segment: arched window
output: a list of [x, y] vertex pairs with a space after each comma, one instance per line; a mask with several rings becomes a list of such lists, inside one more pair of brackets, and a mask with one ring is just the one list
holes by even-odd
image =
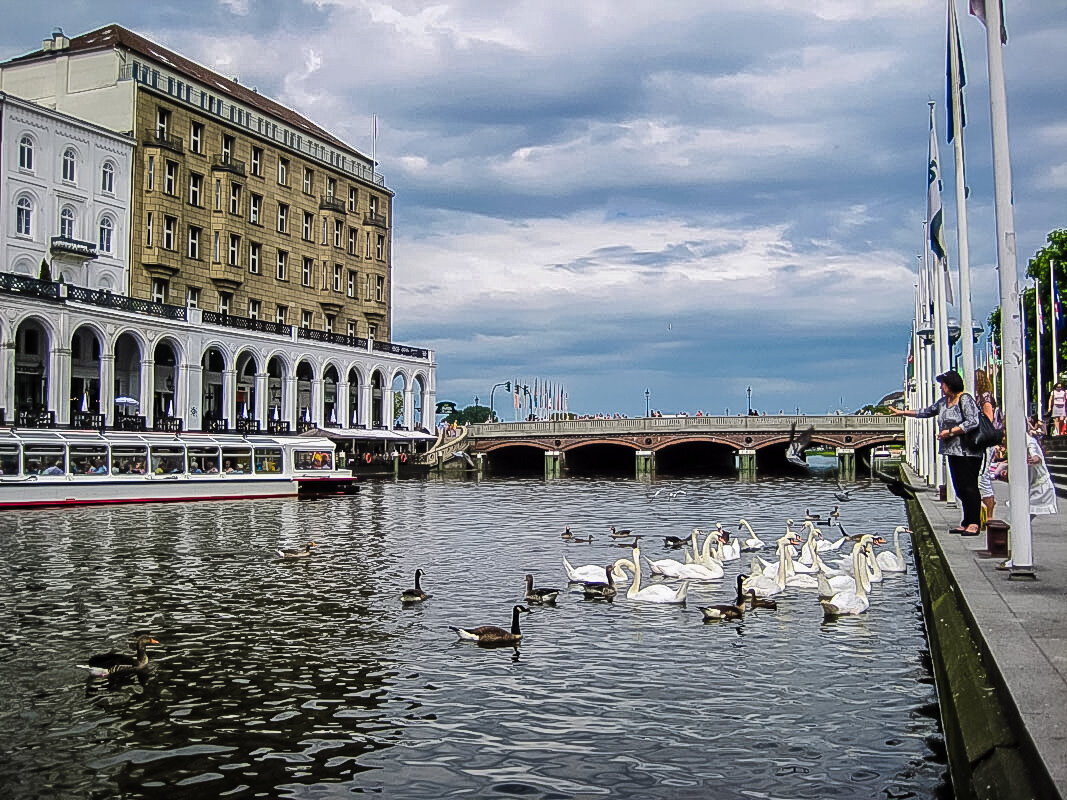
[[105, 216], [101, 220], [99, 226], [99, 238], [98, 236], [99, 252], [109, 254], [112, 252], [112, 237], [114, 225], [110, 217]]
[[62, 165], [62, 177], [64, 181], [73, 183], [76, 179], [76, 154], [74, 148], [68, 148], [64, 151]]
[[25, 135], [20, 139], [19, 148], [19, 168], [27, 170], [33, 170], [33, 162], [34, 148], [33, 141], [29, 135]]
[[104, 163], [101, 174], [101, 191], [110, 194], [114, 193], [114, 185], [115, 169], [112, 163], [109, 161]]
[[30, 198], [23, 196], [18, 199], [16, 213], [16, 233], [25, 236], [32, 236], [32, 226], [33, 204]]
[[61, 212], [60, 225], [60, 236], [66, 239], [74, 239], [75, 217], [74, 211], [69, 207], [64, 207]]

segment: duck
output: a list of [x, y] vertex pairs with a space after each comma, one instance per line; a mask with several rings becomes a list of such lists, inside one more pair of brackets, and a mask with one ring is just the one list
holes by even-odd
[[853, 557], [855, 578], [855, 588], [851, 590], [846, 590], [836, 593], [828, 600], [820, 599], [825, 618], [835, 618], [840, 616], [859, 615], [864, 613], [869, 609], [868, 586], [864, 564], [865, 552], [869, 546], [865, 543], [854, 548]]
[[472, 641], [482, 645], [510, 644], [515, 645], [520, 644], [522, 637], [519, 624], [519, 613], [532, 613], [528, 608], [522, 605], [513, 606], [512, 623], [510, 631], [497, 626], [485, 625], [472, 628], [462, 628], [454, 626], [449, 626], [450, 630], [456, 632], [461, 640]]
[[755, 534], [749, 522], [742, 517], [739, 521], [738, 530], [747, 529], [748, 533], [748, 538], [744, 539], [742, 543], [742, 547], [743, 551], [747, 551], [762, 550], [765, 546], [764, 542]]
[[403, 591], [401, 595], [401, 601], [404, 603], [411, 603], [420, 602], [426, 600], [429, 596], [422, 590], [420, 580], [425, 574], [421, 568], [415, 570], [414, 577], [414, 587]]
[[526, 587], [525, 600], [533, 604], [551, 604], [555, 602], [560, 591], [559, 589], [546, 587], [534, 588], [534, 578], [532, 574], [526, 574]]
[[87, 664], [75, 665], [79, 668], [88, 670], [91, 677], [109, 677], [142, 672], [148, 667], [149, 659], [146, 648], [151, 644], [159, 644], [158, 640], [149, 635], [140, 635], [135, 642], [136, 657], [112, 651], [104, 654], [97, 654], [90, 657]]
[[300, 559], [310, 557], [313, 548], [318, 546], [315, 541], [310, 541], [305, 546], [303, 550], [289, 550], [279, 549], [275, 551], [275, 560]]
[[632, 535], [632, 530], [628, 529], [616, 530], [615, 526], [610, 526], [610, 534], [612, 538], [626, 538]]
[[634, 535], [633, 540], [631, 541], [619, 541], [613, 543], [616, 547], [630, 549], [638, 543], [643, 537], [642, 535]]
[[[579, 567], [573, 567], [569, 562], [566, 557], [563, 557], [563, 565], [569, 582], [574, 583], [583, 583], [589, 581], [598, 581], [602, 574], [603, 568], [601, 565], [593, 564], [584, 565]], [[613, 569], [615, 579], [618, 580], [625, 578], [625, 574], [621, 569], [617, 561]], [[624, 563], [627, 559], [621, 559]]]
[[705, 621], [720, 621], [743, 618], [746, 599], [741, 589], [743, 580], [748, 576], [742, 573], [737, 576], [736, 582], [737, 590], [734, 604], [721, 604], [699, 607]]
[[876, 562], [884, 572], [899, 573], [905, 573], [908, 569], [900, 545], [899, 538], [901, 533], [911, 533], [910, 529], [905, 526], [896, 526], [893, 537], [894, 552], [883, 551], [878, 553], [876, 557]]
[[[640, 554], [639, 548], [634, 547], [632, 553], [632, 560], [624, 564], [632, 569], [633, 577], [632, 582], [626, 594], [627, 599], [638, 602], [661, 604], [671, 604], [684, 605], [686, 600], [689, 585], [689, 581], [684, 581], [676, 590], [663, 584], [655, 584], [642, 589], [640, 585], [641, 579]], [[618, 561], [615, 566], [620, 566]]]
[[840, 518], [840, 506], [836, 503], [833, 509], [827, 516], [828, 520], [831, 524]]
[[617, 590], [613, 574], [614, 568], [614, 564], [607, 564], [605, 568], [606, 581], [589, 581], [583, 583], [583, 592], [586, 599], [596, 599], [611, 600], [616, 596]]
[[574, 536], [569, 526], [566, 526], [564, 531], [560, 535], [561, 539], [566, 540], [570, 540], [574, 538]]
[[759, 609], [776, 610], [778, 606], [776, 601], [768, 598], [757, 596], [755, 589], [748, 589], [746, 596], [752, 609]]

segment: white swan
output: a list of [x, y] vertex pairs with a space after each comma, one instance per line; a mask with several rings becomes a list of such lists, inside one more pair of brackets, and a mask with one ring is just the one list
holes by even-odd
[[865, 613], [869, 609], [868, 586], [866, 579], [865, 552], [871, 545], [861, 544], [855, 548], [853, 553], [854, 571], [856, 575], [855, 587], [852, 591], [847, 590], [836, 593], [828, 600], [820, 600], [825, 617], [829, 618], [848, 615], [857, 615]]
[[899, 538], [901, 533], [910, 533], [910, 529], [904, 526], [897, 526], [894, 531], [893, 541], [895, 552], [882, 551], [877, 554], [875, 561], [884, 572], [888, 572], [903, 573], [907, 571], [907, 566], [900, 545]]
[[722, 563], [739, 560], [742, 549], [742, 543], [738, 538], [731, 541], [729, 533], [719, 523], [717, 526], [717, 547], [715, 557]]
[[654, 562], [646, 558], [652, 572], [670, 579], [679, 579], [705, 581], [721, 579], [725, 575], [721, 564], [712, 561], [714, 567], [708, 567], [700, 563], [683, 563], [670, 559], [664, 559]]
[[[855, 578], [842, 571], [831, 571], [825, 570], [819, 574], [819, 594], [821, 599], [829, 600], [837, 593], [845, 591], [855, 591], [856, 583]], [[858, 542], [853, 545], [853, 554], [849, 557], [855, 562], [856, 551], [863, 546]], [[863, 571], [867, 571], [865, 562]]]
[[[579, 567], [573, 567], [564, 555], [563, 563], [569, 582], [574, 583], [595, 582], [604, 577], [604, 566], [595, 564], [584, 565]], [[618, 581], [623, 579], [627, 576], [622, 570], [618, 562], [616, 562], [613, 572], [614, 579]]]
[[747, 529], [748, 533], [748, 537], [742, 541], [743, 550], [748, 551], [764, 549], [765, 545], [754, 532], [749, 522], [742, 517], [739, 521], [738, 530]]
[[[685, 602], [689, 585], [688, 581], [682, 583], [676, 590], [663, 584], [656, 584], [642, 589], [640, 585], [641, 579], [640, 554], [639, 548], [634, 547], [632, 560], [625, 565], [631, 567], [633, 572], [632, 582], [626, 594], [627, 599], [639, 602], [662, 604], [684, 604]], [[621, 562], [616, 562], [617, 566], [622, 566]]]
[[753, 557], [752, 573], [742, 584], [745, 592], [753, 591], [757, 597], [768, 597], [782, 592], [786, 584], [786, 568], [787, 560], [785, 556], [785, 548], [789, 546], [787, 537], [783, 537], [778, 540], [778, 552], [779, 558], [775, 575], [773, 578], [760, 572], [757, 557]]

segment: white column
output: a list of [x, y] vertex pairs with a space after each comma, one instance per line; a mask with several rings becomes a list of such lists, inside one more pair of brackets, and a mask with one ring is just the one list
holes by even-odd
[[15, 338], [16, 331], [12, 329], [10, 341], [4, 341], [0, 347], [0, 408], [5, 408], [8, 425], [17, 419], [18, 410], [16, 406], [14, 393], [15, 379], [16, 344]]
[[383, 387], [381, 401], [381, 413], [384, 427], [389, 430], [393, 430], [394, 426], [393, 403], [394, 390], [390, 387]]
[[404, 426], [412, 430], [416, 429], [414, 414], [414, 391], [413, 386], [409, 384], [404, 390], [403, 399], [403, 416]]
[[296, 431], [297, 422], [300, 418], [301, 409], [297, 409], [297, 380], [295, 375], [287, 375], [282, 377], [282, 411], [281, 418], [289, 422], [291, 431]]
[[114, 387], [115, 359], [113, 352], [102, 352], [100, 357], [99, 374], [100, 387], [99, 394], [100, 411], [105, 415], [105, 424], [110, 427], [114, 422], [114, 405], [115, 391]]
[[310, 383], [310, 396], [311, 418], [313, 423], [318, 426], [322, 426], [326, 424], [324, 417], [324, 382], [322, 378], [313, 378]]
[[236, 370], [232, 368], [224, 368], [221, 373], [221, 377], [223, 385], [222, 392], [222, 415], [227, 421], [227, 427], [231, 429], [235, 427], [237, 418], [236, 407]]
[[336, 383], [335, 411], [337, 418], [337, 425], [341, 428], [347, 428], [351, 427], [351, 415], [349, 407], [349, 384], [346, 380]]
[[138, 412], [144, 417], [147, 426], [150, 430], [154, 422], [154, 359], [143, 358], [141, 362], [140, 384], [139, 395], [140, 406]]
[[268, 376], [267, 372], [257, 372], [254, 377], [255, 387], [255, 395], [254, 408], [252, 412], [254, 418], [260, 422], [261, 430], [266, 430], [266, 425], [270, 414], [268, 404], [269, 397]]

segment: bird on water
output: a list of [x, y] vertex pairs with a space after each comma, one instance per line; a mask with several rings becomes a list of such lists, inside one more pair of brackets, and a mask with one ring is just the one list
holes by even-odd
[[160, 643], [153, 637], [146, 634], [138, 636], [135, 644], [136, 656], [114, 652], [92, 655], [86, 664], [76, 665], [80, 668], [88, 670], [92, 677], [109, 677], [142, 672], [147, 668], [149, 661], [147, 650], [147, 645]]
[[515, 645], [521, 642], [522, 636], [519, 625], [519, 613], [531, 613], [529, 609], [522, 605], [514, 605], [513, 610], [512, 623], [510, 631], [497, 626], [485, 625], [472, 628], [462, 628], [454, 626], [449, 626], [450, 630], [456, 632], [461, 640], [472, 641], [482, 645], [508, 644]]

